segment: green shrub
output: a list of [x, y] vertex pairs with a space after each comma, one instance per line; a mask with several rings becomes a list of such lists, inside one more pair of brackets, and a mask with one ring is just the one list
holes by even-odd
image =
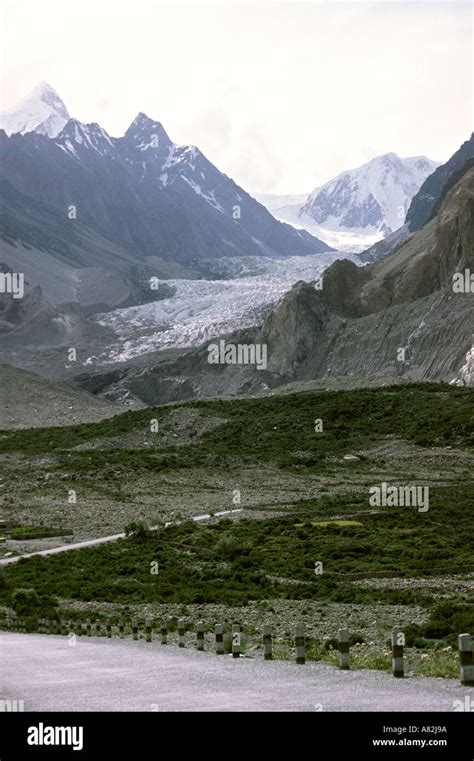
[[33, 612], [37, 611], [41, 606], [41, 600], [35, 589], [31, 588], [18, 588], [13, 593], [11, 597], [11, 605], [16, 614], [22, 616], [27, 616]]

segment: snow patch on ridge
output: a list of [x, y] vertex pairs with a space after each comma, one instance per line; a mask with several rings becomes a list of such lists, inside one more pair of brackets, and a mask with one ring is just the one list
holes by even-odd
[[471, 349], [467, 352], [465, 364], [461, 368], [455, 378], [451, 381], [451, 385], [462, 386], [474, 386], [474, 341]]
[[213, 190], [206, 193], [202, 190], [200, 185], [182, 175], [181, 174], [181, 179], [185, 181], [195, 192], [195, 193], [203, 198], [212, 206], [221, 213], [225, 213], [224, 208], [219, 204], [215, 198], [214, 192]]

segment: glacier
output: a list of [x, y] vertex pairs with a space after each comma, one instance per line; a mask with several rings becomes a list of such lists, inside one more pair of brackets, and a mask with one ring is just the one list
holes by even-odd
[[[168, 279], [163, 282], [174, 290], [173, 296], [159, 301], [98, 314], [95, 318], [99, 325], [113, 329], [117, 336], [117, 342], [98, 358], [89, 357], [85, 364], [90, 364], [96, 359], [105, 364], [126, 361], [137, 356], [163, 349], [196, 347], [213, 338], [231, 333], [236, 330], [260, 325], [268, 311], [273, 307], [277, 300], [299, 280], [310, 282], [318, 278], [330, 264], [342, 256], [335, 252], [280, 259], [265, 257], [228, 257], [208, 263], [216, 274], [215, 279]], [[360, 264], [358, 257], [354, 254], [346, 254], [346, 258]]]

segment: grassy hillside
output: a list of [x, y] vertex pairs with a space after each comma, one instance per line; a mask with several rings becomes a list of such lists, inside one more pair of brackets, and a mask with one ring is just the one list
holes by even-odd
[[[175, 447], [167, 447], [161, 456], [156, 451], [140, 452], [135, 459], [145, 461], [145, 468], [151, 456], [155, 465], [171, 468], [207, 463], [210, 455], [219, 463], [237, 456], [245, 461], [273, 461], [284, 467], [296, 464], [292, 453], [295, 449], [312, 451], [315, 459], [308, 467], [318, 466], [326, 458], [339, 455], [350, 449], [364, 447], [386, 435], [410, 441], [423, 446], [451, 446], [474, 447], [474, 391], [442, 384], [415, 384], [406, 386], [345, 391], [311, 392], [279, 396], [235, 400], [198, 401], [176, 405], [180, 408], [192, 408], [202, 414], [227, 419], [226, 424], [203, 436], [199, 442], [179, 447], [179, 458]], [[129, 412], [95, 424], [36, 430], [33, 436], [30, 431], [5, 432], [0, 442], [0, 451], [31, 454], [60, 452], [84, 443], [105, 438], [111, 439], [103, 451], [88, 453], [92, 466], [107, 461], [108, 454], [126, 434], [149, 431], [150, 419], [156, 418], [162, 425], [171, 411], [168, 407]], [[315, 434], [314, 421], [319, 418], [323, 420], [323, 433]], [[133, 460], [133, 449], [120, 456]], [[155, 449], [162, 450], [158, 435]]]

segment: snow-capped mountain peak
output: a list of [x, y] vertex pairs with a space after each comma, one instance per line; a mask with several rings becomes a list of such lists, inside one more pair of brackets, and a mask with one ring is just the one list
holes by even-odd
[[54, 88], [42, 80], [32, 91], [31, 95], [47, 105], [48, 105], [64, 118], [68, 120], [69, 116], [68, 111], [64, 103]]
[[162, 124], [151, 119], [144, 113], [140, 112], [125, 133], [124, 138], [128, 143], [132, 143], [134, 147], [144, 151], [155, 148], [172, 145], [172, 143]]
[[34, 131], [49, 137], [56, 137], [69, 119], [69, 113], [64, 103], [56, 91], [48, 83], [40, 82], [13, 110], [0, 114], [0, 126], [9, 135], [16, 133], [25, 133]]
[[60, 133], [57, 137], [56, 144], [68, 152], [77, 157], [77, 151], [81, 148], [92, 150], [104, 155], [110, 152], [115, 147], [112, 139], [102, 127], [97, 123], [85, 124], [76, 119], [70, 118]]
[[374, 158], [357, 168], [343, 172], [331, 180], [315, 188], [308, 196], [256, 196], [259, 201], [278, 219], [289, 223], [296, 228], [304, 229], [340, 251], [351, 252], [360, 252], [384, 238], [402, 226], [411, 200], [426, 179], [439, 164], [423, 156], [401, 158], [393, 151]]
[[367, 233], [380, 233], [384, 236], [396, 230], [403, 224], [410, 201], [428, 175], [439, 165], [424, 156], [401, 158], [393, 151], [376, 157], [359, 167], [344, 172], [323, 185], [315, 188], [299, 212], [300, 219], [310, 217], [315, 223], [331, 230], [349, 230]]

